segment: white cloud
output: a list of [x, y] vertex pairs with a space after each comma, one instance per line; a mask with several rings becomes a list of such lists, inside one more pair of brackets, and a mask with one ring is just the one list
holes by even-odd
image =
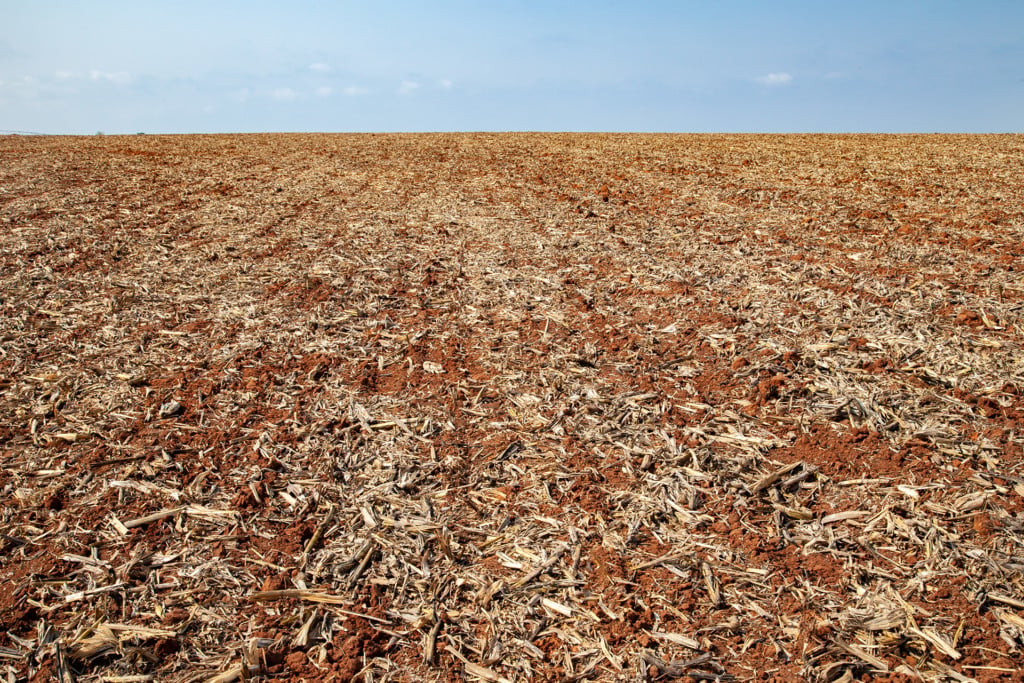
[[113, 83], [117, 85], [125, 85], [131, 82], [133, 79], [132, 75], [126, 72], [103, 72], [93, 68], [89, 73], [89, 79], [96, 82], [103, 81]]
[[232, 99], [241, 102], [246, 102], [250, 98], [251, 92], [248, 87], [243, 87], [243, 88], [236, 90], [230, 92], [229, 95]]
[[41, 95], [64, 95], [75, 94], [79, 91], [74, 85], [58, 78], [48, 76], [40, 78], [29, 74], [0, 81], [0, 90], [3, 90], [5, 95], [18, 97], [24, 100], [32, 100]]
[[315, 89], [315, 94], [320, 97], [326, 97], [332, 95], [334, 91], [332, 87], [328, 86], [321, 86]]
[[355, 96], [364, 95], [368, 93], [368, 89], [358, 86], [348, 86], [342, 90], [344, 95], [349, 96]]
[[25, 75], [20, 78], [15, 78], [5, 82], [0, 82], [0, 87], [10, 94], [22, 97], [34, 98], [43, 89], [37, 79], [29, 75]]
[[275, 89], [271, 92], [271, 97], [276, 100], [281, 101], [290, 101], [297, 98], [297, 93], [291, 88], [283, 87]]
[[448, 79], [441, 79], [438, 83], [439, 86], [444, 89], [451, 89], [454, 85], [452, 81]]
[[398, 89], [398, 93], [402, 95], [409, 95], [416, 91], [421, 85], [417, 82], [407, 80], [402, 82]]
[[74, 77], [74, 73], [70, 71], [63, 70], [59, 70], [54, 73], [55, 79], [60, 80], [66, 80], [70, 79]]
[[320, 62], [310, 63], [309, 68], [311, 71], [323, 73], [330, 71], [329, 65]]
[[774, 73], [770, 73], [758, 79], [759, 82], [765, 85], [784, 85], [789, 83], [793, 80], [791, 74], [784, 72], [778, 72]]

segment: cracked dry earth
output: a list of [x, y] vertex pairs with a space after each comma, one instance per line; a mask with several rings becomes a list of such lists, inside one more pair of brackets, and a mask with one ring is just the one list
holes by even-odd
[[0, 137], [0, 669], [6, 681], [667, 681], [1022, 681], [1024, 637], [1024, 277], [1024, 139], [1020, 136], [438, 135]]

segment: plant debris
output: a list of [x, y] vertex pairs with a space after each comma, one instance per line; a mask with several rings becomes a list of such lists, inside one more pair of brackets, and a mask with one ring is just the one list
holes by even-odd
[[1024, 138], [1017, 136], [431, 135], [0, 137], [0, 669], [8, 681], [464, 680], [1024, 681], [1024, 350], [1024, 194]]

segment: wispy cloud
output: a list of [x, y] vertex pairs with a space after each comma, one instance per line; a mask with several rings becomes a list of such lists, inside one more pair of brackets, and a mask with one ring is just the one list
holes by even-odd
[[334, 91], [332, 87], [328, 86], [321, 86], [316, 88], [315, 94], [320, 97], [327, 97], [333, 94]]
[[55, 96], [70, 95], [78, 93], [80, 88], [80, 84], [67, 78], [60, 78], [55, 75], [51, 77], [47, 76], [41, 77], [26, 74], [21, 76], [0, 81], [0, 90], [4, 95], [15, 96], [22, 100], [33, 100], [41, 96]]
[[132, 75], [126, 72], [104, 72], [97, 69], [92, 69], [89, 73], [89, 79], [96, 82], [108, 82], [120, 85], [125, 85], [131, 83], [133, 79]]
[[273, 90], [270, 94], [273, 99], [279, 101], [291, 101], [296, 99], [298, 95], [297, 95], [296, 91], [288, 87], [281, 87]]
[[444, 89], [451, 89], [454, 85], [452, 81], [448, 79], [441, 79], [438, 83], [439, 86]]
[[368, 89], [358, 86], [348, 86], [343, 89], [342, 93], [347, 96], [355, 96], [364, 95], [368, 93]]
[[321, 62], [315, 62], [308, 65], [310, 71], [321, 73], [325, 73], [330, 71], [330, 66], [326, 64]]
[[406, 80], [402, 82], [398, 89], [398, 93], [401, 95], [409, 95], [416, 91], [416, 90], [420, 88], [420, 84], [418, 82]]
[[762, 84], [771, 86], [784, 85], [790, 83], [793, 79], [791, 74], [784, 72], [773, 72], [775, 73], [770, 73], [757, 79]]

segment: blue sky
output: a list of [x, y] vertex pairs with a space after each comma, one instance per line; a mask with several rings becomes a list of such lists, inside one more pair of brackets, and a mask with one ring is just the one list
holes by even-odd
[[489, 130], [715, 132], [1024, 132], [1024, 0], [754, 1], [735, 0], [620, 2], [470, 0], [325, 2], [204, 1], [154, 2], [0, 0], [0, 130], [58, 133], [329, 131], [466, 131]]

